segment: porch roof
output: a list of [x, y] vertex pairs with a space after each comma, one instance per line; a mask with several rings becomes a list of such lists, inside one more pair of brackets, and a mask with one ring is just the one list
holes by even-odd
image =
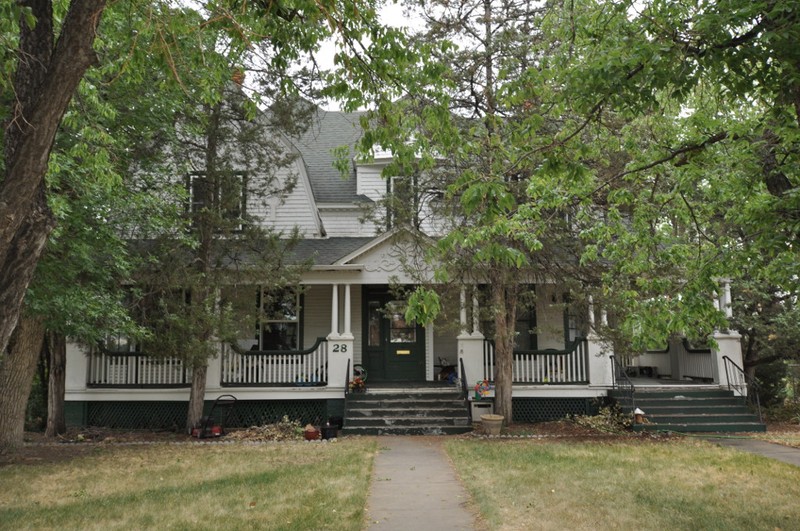
[[363, 247], [375, 239], [375, 237], [334, 237], [322, 239], [306, 239], [300, 240], [292, 252], [293, 261], [300, 262], [311, 259], [314, 265], [331, 265], [336, 263], [343, 258]]

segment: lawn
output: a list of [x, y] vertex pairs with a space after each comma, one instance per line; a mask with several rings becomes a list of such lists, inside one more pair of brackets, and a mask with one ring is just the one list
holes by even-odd
[[374, 440], [341, 440], [334, 443], [289, 443], [254, 445], [239, 444], [207, 445], [195, 444], [97, 447], [90, 455], [55, 464], [13, 465], [0, 468], [0, 529], [270, 529], [362, 529], [366, 496], [376, 445]]
[[450, 440], [445, 447], [490, 529], [559, 529], [713, 530], [800, 529], [800, 468], [757, 456], [720, 448], [700, 440], [679, 440], [667, 442], [581, 442], [559, 443], [531, 441], [486, 441]]

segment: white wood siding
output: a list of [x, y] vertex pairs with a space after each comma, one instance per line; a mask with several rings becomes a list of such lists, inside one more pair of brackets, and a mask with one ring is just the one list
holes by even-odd
[[279, 231], [289, 232], [297, 227], [304, 236], [311, 237], [319, 237], [319, 223], [316, 207], [305, 172], [299, 159], [285, 169], [280, 170], [276, 176], [276, 188], [282, 188], [288, 180], [295, 180], [295, 185], [291, 192], [282, 198], [276, 197], [248, 197], [248, 211], [263, 220], [264, 225]]
[[328, 237], [368, 237], [375, 236], [379, 231], [379, 227], [375, 224], [371, 222], [360, 223], [359, 219], [363, 212], [357, 208], [328, 208], [320, 204], [320, 213], [325, 230]]
[[378, 201], [384, 197], [386, 193], [387, 187], [386, 181], [381, 175], [384, 165], [374, 164], [376, 165], [358, 165], [356, 169], [357, 187], [357, 194], [366, 196], [374, 201]]

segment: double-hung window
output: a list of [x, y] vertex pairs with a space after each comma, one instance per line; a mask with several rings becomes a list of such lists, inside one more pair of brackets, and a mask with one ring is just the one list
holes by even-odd
[[262, 314], [258, 324], [257, 338], [259, 342], [259, 350], [269, 351], [274, 350], [298, 350], [302, 348], [300, 336], [300, 295], [294, 288], [270, 291], [259, 290], [259, 302]]

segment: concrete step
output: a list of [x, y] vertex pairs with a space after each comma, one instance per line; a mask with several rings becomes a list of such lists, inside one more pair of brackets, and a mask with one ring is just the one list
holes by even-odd
[[473, 430], [471, 426], [452, 426], [426, 425], [409, 427], [401, 426], [389, 426], [379, 427], [375, 426], [363, 427], [353, 427], [345, 426], [342, 430], [342, 435], [453, 435], [467, 433]]
[[378, 389], [374, 390], [368, 389], [367, 393], [352, 393], [347, 395], [345, 409], [343, 434], [362, 434], [366, 435], [399, 434], [441, 434], [464, 433], [472, 430], [469, 420], [468, 402], [461, 397], [460, 393], [451, 388], [429, 389]]
[[[731, 397], [735, 396], [733, 391], [725, 389], [707, 389], [685, 388], [673, 388], [668, 390], [664, 389], [656, 391], [649, 391], [640, 387], [636, 389], [636, 397], [645, 399], [654, 398], [673, 398], [677, 396], [688, 397], [699, 397], [703, 398], [722, 397]], [[618, 390], [614, 390], [610, 392], [610, 396], [615, 397], [625, 394]]]
[[729, 406], [723, 405], [705, 405], [696, 403], [678, 403], [668, 406], [656, 406], [640, 404], [637, 399], [636, 406], [645, 412], [645, 416], [658, 415], [676, 415], [680, 414], [695, 415], [701, 414], [718, 415], [729, 413], [739, 414], [740, 413], [750, 413], [746, 406], [742, 405]]
[[641, 408], [657, 406], [672, 406], [676, 404], [681, 404], [703, 406], [737, 406], [744, 405], [745, 401], [739, 397], [690, 397], [678, 396], [666, 398], [652, 398], [640, 397], [637, 392], [635, 399], [637, 406]]
[[357, 418], [349, 417], [347, 427], [364, 427], [375, 426], [380, 427], [385, 426], [404, 427], [427, 426], [431, 425], [444, 426], [470, 426], [469, 420], [466, 416], [460, 417], [408, 417], [404, 416], [400, 417], [382, 416], [373, 418]]
[[681, 433], [705, 433], [724, 432], [728, 433], [743, 432], [766, 432], [766, 427], [763, 423], [755, 422], [706, 422], [704, 423], [660, 423], [638, 424], [633, 427], [634, 431], [667, 431]]
[[389, 416], [399, 417], [403, 416], [424, 417], [451, 417], [466, 416], [466, 411], [465, 406], [459, 407], [423, 408], [425, 409], [413, 408], [393, 407], [381, 408], [349, 407], [347, 411], [350, 418]]
[[658, 414], [648, 414], [646, 417], [650, 423], [657, 424], [684, 423], [682, 424], [697, 423], [747, 423], [758, 422], [757, 415], [750, 413], [725, 413], [723, 414], [700, 414], [692, 415], [686, 414], [680, 415]]

